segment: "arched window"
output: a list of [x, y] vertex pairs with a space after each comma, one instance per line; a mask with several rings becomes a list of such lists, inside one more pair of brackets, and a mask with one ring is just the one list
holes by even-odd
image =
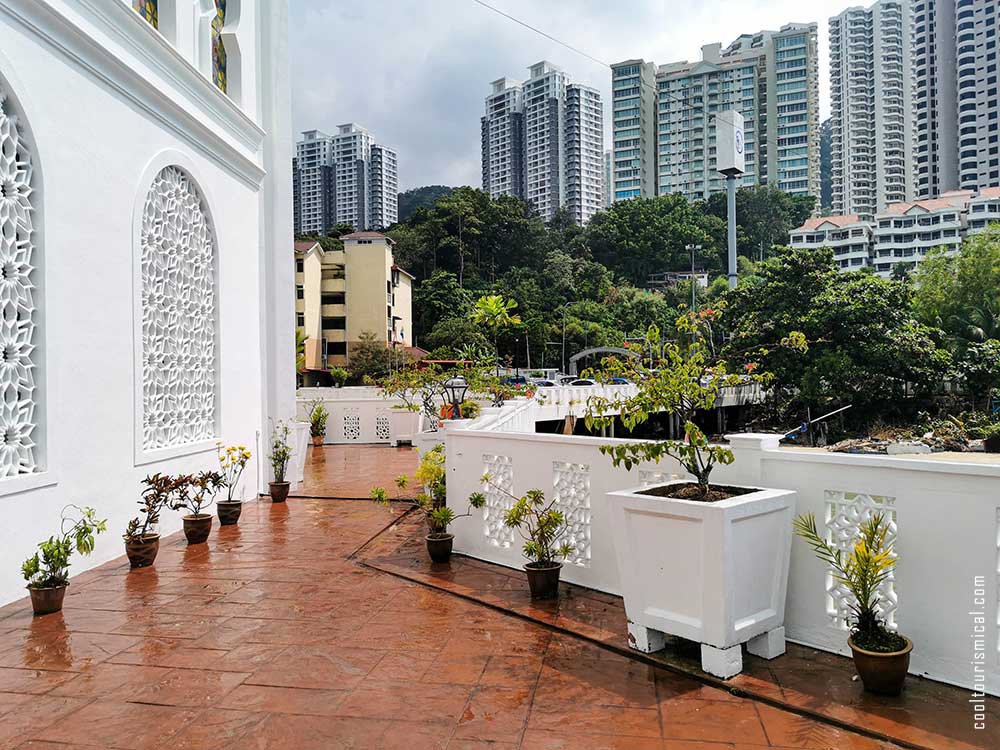
[[226, 10], [227, 0], [214, 0], [216, 11], [211, 23], [212, 47], [213, 79], [218, 88], [223, 92], [227, 92], [227, 58], [226, 47], [222, 37], [226, 19]]
[[40, 299], [36, 229], [32, 220], [41, 204], [33, 168], [33, 156], [25, 125], [19, 118], [15, 103], [0, 76], [0, 479], [44, 471], [38, 443], [42, 440], [40, 394], [36, 381], [40, 363], [40, 333], [37, 329], [37, 309]]
[[144, 202], [139, 233], [141, 274], [139, 281], [141, 288], [142, 450], [147, 451], [197, 443], [217, 437], [216, 241], [212, 222], [202, 194], [188, 173], [173, 164], [157, 172]]
[[140, 15], [155, 28], [159, 28], [158, 7], [158, 0], [132, 0], [132, 6]]

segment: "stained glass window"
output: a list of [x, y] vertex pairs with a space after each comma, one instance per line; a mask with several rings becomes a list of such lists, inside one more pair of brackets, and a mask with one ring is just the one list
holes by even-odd
[[132, 6], [141, 16], [155, 28], [158, 28], [158, 0], [132, 0]]
[[227, 59], [225, 47], [222, 38], [222, 31], [225, 23], [226, 5], [226, 0], [215, 0], [216, 14], [212, 21], [212, 46], [213, 68], [213, 80], [221, 91], [227, 92]]

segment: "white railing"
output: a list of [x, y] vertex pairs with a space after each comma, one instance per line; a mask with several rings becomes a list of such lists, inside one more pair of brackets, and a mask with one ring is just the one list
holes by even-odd
[[[972, 684], [973, 658], [984, 658], [988, 691], [1000, 695], [1000, 629], [997, 600], [1000, 589], [1000, 465], [778, 449], [778, 436], [733, 435], [730, 442], [737, 460], [712, 474], [715, 482], [798, 491], [798, 512], [813, 512], [834, 541], [845, 541], [863, 518], [880, 509], [891, 517], [900, 562], [885, 592], [887, 620], [915, 642], [910, 671], [958, 685]], [[487, 507], [453, 524], [456, 551], [516, 569], [523, 565], [520, 536], [502, 525], [501, 514], [511, 499], [482, 483], [483, 473], [517, 496], [534, 487], [543, 490], [567, 515], [576, 552], [563, 568], [563, 579], [614, 594], [620, 591], [606, 492], [661, 482], [684, 473], [673, 461], [626, 471], [614, 468], [599, 446], [621, 441], [597, 438], [474, 429], [448, 431], [444, 436], [448, 466], [448, 503], [462, 513], [472, 492], [486, 491]], [[844, 622], [847, 603], [827, 571], [801, 540], [793, 543], [785, 622], [788, 639], [828, 651], [848, 655]], [[979, 643], [984, 657], [973, 654]]]
[[383, 399], [381, 389], [370, 387], [351, 387], [347, 388], [303, 388], [298, 390], [296, 399], [297, 419], [308, 422], [312, 404], [317, 400], [321, 400], [329, 413], [325, 444], [354, 444], [389, 443], [391, 436], [390, 413], [394, 406], [403, 403], [397, 399]]

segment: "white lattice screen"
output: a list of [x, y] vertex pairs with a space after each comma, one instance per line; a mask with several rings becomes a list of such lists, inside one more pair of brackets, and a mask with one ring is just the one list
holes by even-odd
[[215, 238], [202, 196], [186, 172], [175, 166], [167, 166], [156, 176], [146, 198], [141, 225], [142, 380], [143, 388], [143, 448], [148, 450], [198, 442], [216, 437], [216, 394], [217, 386], [216, 334]]

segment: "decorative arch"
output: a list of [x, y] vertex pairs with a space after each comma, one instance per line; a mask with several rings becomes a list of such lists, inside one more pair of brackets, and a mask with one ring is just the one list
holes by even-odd
[[40, 326], [43, 278], [41, 237], [39, 219], [42, 198], [41, 181], [37, 169], [35, 147], [22, 112], [6, 79], [0, 74], [0, 480], [45, 472], [45, 424], [42, 331]]
[[640, 356], [634, 351], [622, 348], [614, 347], [595, 347], [583, 350], [571, 356], [569, 360], [569, 374], [575, 376], [578, 374], [578, 362], [582, 359], [588, 356], [599, 353], [614, 354], [619, 354], [634, 357]]
[[142, 183], [147, 186], [142, 204], [137, 210], [136, 309], [137, 332], [137, 450], [141, 457], [160, 458], [165, 450], [176, 455], [211, 447], [218, 434], [218, 335], [217, 242], [215, 228], [205, 196], [189, 170], [170, 158], [169, 152], [152, 162]]

